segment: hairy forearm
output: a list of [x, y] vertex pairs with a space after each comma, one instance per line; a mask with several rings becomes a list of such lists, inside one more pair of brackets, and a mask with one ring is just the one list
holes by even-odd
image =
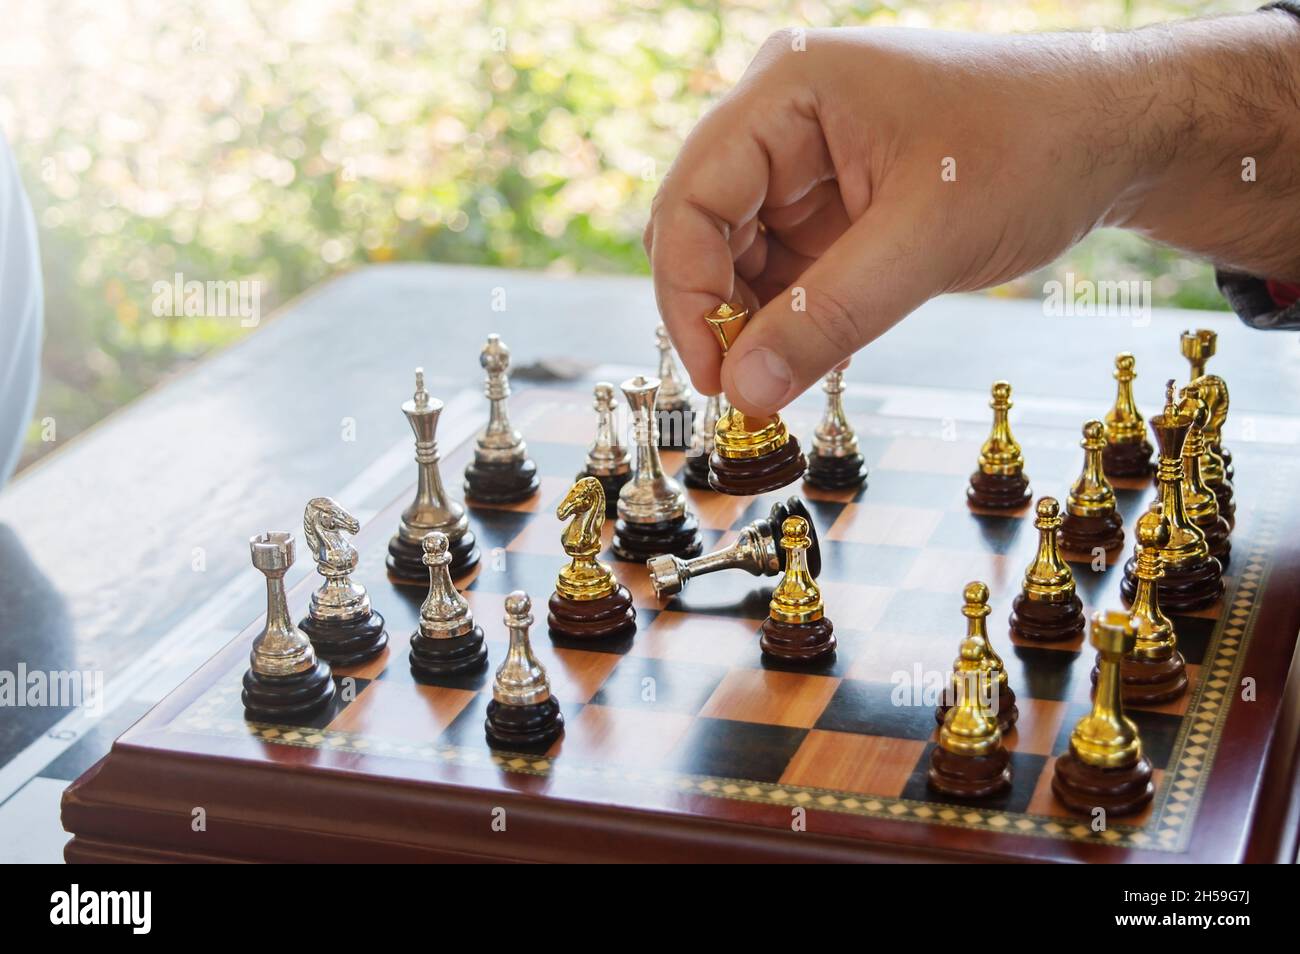
[[1108, 38], [1092, 74], [1106, 124], [1131, 170], [1131, 179], [1111, 208], [1105, 223], [1130, 228], [1160, 242], [1201, 255], [1220, 266], [1278, 279], [1300, 280], [1300, 70], [1300, 18], [1276, 11], [1163, 25]]

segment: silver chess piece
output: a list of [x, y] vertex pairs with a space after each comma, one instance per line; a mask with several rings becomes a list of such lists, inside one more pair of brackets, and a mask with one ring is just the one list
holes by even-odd
[[422, 540], [423, 561], [428, 570], [429, 590], [421, 606], [418, 628], [411, 638], [410, 665], [416, 675], [444, 675], [478, 669], [486, 662], [487, 655], [481, 628], [476, 626], [469, 603], [455, 588], [450, 571], [451, 559], [448, 536], [435, 530]]
[[663, 470], [653, 422], [653, 414], [660, 380], [639, 375], [622, 383], [621, 387], [628, 402], [633, 421], [633, 435], [635, 446], [635, 465], [632, 479], [620, 490], [616, 513], [621, 519], [633, 523], [658, 523], [681, 518], [686, 514], [687, 502], [683, 487]]
[[860, 485], [867, 480], [868, 471], [859, 449], [857, 436], [845, 413], [843, 399], [845, 388], [842, 370], [833, 370], [824, 378], [823, 387], [826, 397], [824, 414], [814, 433], [805, 479], [811, 486], [827, 489], [841, 489]]
[[728, 406], [723, 396], [719, 394], [708, 397], [703, 415], [695, 418], [691, 444], [686, 454], [686, 468], [684, 474], [686, 485], [705, 490], [711, 489], [708, 483], [709, 459], [714, 450], [716, 429], [718, 422], [726, 412]]
[[308, 615], [298, 625], [308, 635], [319, 655], [337, 667], [354, 665], [378, 655], [388, 642], [382, 615], [374, 611], [366, 588], [350, 578], [358, 563], [358, 553], [344, 534], [355, 534], [360, 530], [358, 521], [330, 497], [312, 498], [305, 508], [303, 522], [304, 535], [324, 582], [311, 596]]
[[371, 602], [365, 587], [350, 578], [359, 561], [359, 553], [344, 534], [356, 534], [360, 531], [359, 521], [329, 497], [316, 497], [309, 501], [304, 511], [303, 526], [305, 540], [315, 559], [318, 572], [325, 580], [313, 593], [310, 602], [310, 616], [316, 620], [346, 621], [369, 616], [371, 612]]
[[611, 477], [630, 473], [631, 461], [627, 447], [623, 444], [616, 425], [616, 399], [613, 385], [607, 382], [598, 382], [594, 387], [594, 397], [593, 406], [597, 414], [597, 424], [595, 438], [589, 447], [586, 459], [586, 475], [598, 477]]
[[313, 713], [325, 706], [334, 697], [334, 684], [328, 662], [319, 659], [307, 634], [293, 624], [289, 613], [283, 578], [294, 560], [294, 541], [291, 532], [269, 531], [253, 536], [249, 541], [252, 564], [267, 578], [267, 613], [263, 629], [254, 639], [250, 655], [250, 667], [243, 676], [241, 697], [246, 717], [254, 719], [289, 720]]
[[684, 450], [689, 446], [693, 431], [693, 391], [678, 369], [674, 356], [671, 341], [664, 325], [660, 324], [656, 329], [656, 340], [659, 353], [658, 370], [660, 385], [655, 404], [655, 417], [661, 449]]
[[531, 600], [524, 591], [514, 591], [506, 598], [504, 622], [509, 632], [509, 646], [506, 657], [495, 673], [491, 700], [488, 705], [485, 726], [487, 738], [491, 746], [524, 751], [548, 746], [563, 733], [564, 723], [558, 702], [552, 694], [546, 671], [534, 655], [529, 640], [529, 631], [534, 622], [531, 612]]
[[754, 576], [772, 577], [784, 571], [785, 553], [780, 544], [782, 526], [789, 516], [798, 516], [806, 521], [810, 539], [807, 555], [808, 568], [814, 578], [820, 574], [821, 564], [819, 542], [814, 524], [803, 500], [795, 495], [785, 501], [774, 503], [767, 516], [754, 520], [741, 529], [736, 540], [725, 548], [691, 559], [683, 559], [667, 553], [647, 560], [647, 567], [656, 596], [661, 599], [680, 593], [690, 579], [728, 569], [741, 569]]
[[252, 564], [266, 577], [267, 595], [267, 610], [264, 628], [254, 640], [250, 658], [250, 669], [258, 675], [278, 677], [295, 675], [313, 669], [317, 662], [316, 654], [308, 636], [294, 625], [289, 613], [283, 579], [295, 557], [294, 535], [286, 531], [268, 531], [251, 537], [249, 542]]
[[393, 581], [410, 585], [425, 585], [426, 573], [422, 560], [421, 542], [428, 533], [436, 531], [446, 534], [451, 542], [453, 559], [452, 573], [462, 574], [478, 562], [479, 554], [474, 534], [470, 531], [464, 505], [448, 497], [441, 477], [436, 432], [443, 405], [441, 401], [430, 397], [425, 387], [423, 368], [416, 368], [415, 373], [415, 391], [413, 397], [401, 406], [415, 436], [418, 481], [414, 500], [402, 513], [397, 534], [390, 540], [387, 566]]
[[511, 392], [508, 378], [510, 351], [497, 334], [490, 334], [480, 356], [480, 363], [486, 374], [484, 391], [489, 403], [489, 418], [486, 426], [476, 439], [474, 458], [465, 471], [465, 495], [472, 501], [487, 503], [507, 503], [520, 501], [532, 495], [540, 485], [535, 464], [527, 455], [527, 446], [521, 434], [510, 422], [507, 401]]

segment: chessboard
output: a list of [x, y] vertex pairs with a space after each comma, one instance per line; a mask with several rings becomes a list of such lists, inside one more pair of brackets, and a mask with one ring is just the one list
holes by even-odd
[[[355, 574], [387, 621], [390, 645], [372, 662], [334, 672], [338, 690], [328, 710], [300, 725], [245, 721], [239, 688], [259, 619], [119, 739], [109, 754], [66, 791], [63, 808], [70, 861], [818, 861], [887, 860], [1203, 861], [1292, 860], [1295, 836], [1285, 811], [1294, 782], [1297, 677], [1292, 661], [1300, 619], [1300, 541], [1293, 501], [1298, 463], [1262, 446], [1235, 445], [1239, 510], [1225, 597], [1211, 609], [1174, 618], [1191, 685], [1176, 703], [1130, 711], [1155, 769], [1156, 797], [1141, 816], [1113, 819], [1099, 830], [1051, 794], [1052, 767], [1089, 702], [1093, 654], [1083, 637], [1058, 645], [1027, 644], [1010, 636], [1005, 620], [1037, 541], [1031, 510], [975, 513], [964, 495], [983, 435], [857, 410], [852, 417], [872, 473], [865, 489], [827, 493], [798, 484], [756, 499], [689, 490], [709, 550], [725, 544], [780, 497], [804, 495], [822, 541], [821, 590], [840, 645], [832, 663], [810, 670], [764, 661], [757, 638], [774, 581], [734, 572], [700, 578], [665, 603], [655, 599], [643, 565], [612, 562], [638, 609], [636, 634], [611, 646], [558, 641], [548, 636], [542, 611], [531, 639], [565, 715], [566, 734], [546, 753], [518, 754], [489, 749], [483, 730], [493, 671], [504, 655], [503, 599], [518, 588], [543, 607], [564, 559], [554, 509], [579, 471], [592, 427], [589, 394], [537, 389], [516, 394], [511, 403], [542, 477], [539, 492], [521, 504], [469, 508], [484, 559], [459, 585], [486, 635], [490, 663], [485, 673], [420, 685], [406, 663], [424, 592], [390, 584], [383, 569], [386, 547], [411, 490], [367, 523], [355, 540], [362, 559]], [[1015, 776], [1011, 790], [990, 800], [954, 801], [927, 788], [926, 771], [936, 732], [932, 689], [946, 680], [964, 631], [962, 587], [982, 579], [991, 589], [990, 635], [1019, 698], [1020, 723], [1006, 737]], [[1017, 422], [1035, 493], [1063, 498], [1079, 468], [1077, 420]], [[1132, 526], [1153, 493], [1149, 481], [1115, 481], [1127, 542], [1105, 567], [1072, 562], [1086, 612], [1119, 607], [1120, 566], [1132, 551]], [[444, 481], [454, 488], [473, 450], [471, 440], [443, 455]], [[289, 593], [290, 609], [300, 619], [317, 579], [312, 574]], [[665, 470], [678, 472], [683, 455], [664, 453]]]

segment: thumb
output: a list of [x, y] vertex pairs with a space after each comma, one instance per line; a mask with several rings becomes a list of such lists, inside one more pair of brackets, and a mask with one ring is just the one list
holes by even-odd
[[904, 208], [877, 209], [863, 216], [788, 288], [772, 299], [750, 320], [726, 356], [721, 369], [722, 386], [730, 401], [745, 414], [762, 417], [776, 412], [940, 290], [927, 262], [908, 248], [916, 240], [916, 222]]

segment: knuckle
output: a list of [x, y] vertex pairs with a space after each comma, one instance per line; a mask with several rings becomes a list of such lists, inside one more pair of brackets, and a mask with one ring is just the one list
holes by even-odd
[[862, 337], [857, 312], [838, 294], [822, 288], [808, 288], [806, 318], [812, 330], [823, 337], [838, 353], [847, 356], [855, 352]]

